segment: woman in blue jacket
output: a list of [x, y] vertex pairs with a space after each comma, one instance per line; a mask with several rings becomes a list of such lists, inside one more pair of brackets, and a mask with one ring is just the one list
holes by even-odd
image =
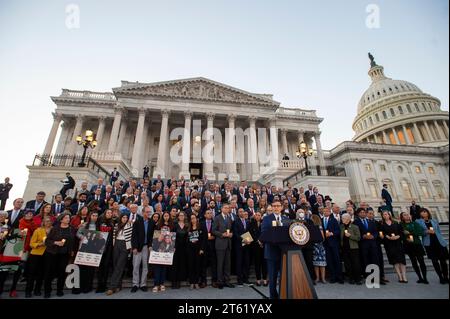
[[422, 208], [420, 212], [421, 219], [416, 221], [424, 230], [422, 241], [426, 251], [427, 255], [432, 261], [434, 268], [440, 279], [440, 284], [449, 284], [449, 275], [447, 261], [449, 259], [449, 255], [447, 247], [448, 243], [446, 241], [443, 237], [438, 222], [433, 219], [428, 209]]

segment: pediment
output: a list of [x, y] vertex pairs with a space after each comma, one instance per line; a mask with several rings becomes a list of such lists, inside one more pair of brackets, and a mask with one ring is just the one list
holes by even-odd
[[203, 78], [194, 78], [190, 79], [186, 79], [170, 81], [149, 83], [123, 82], [121, 87], [115, 88], [113, 90], [116, 96], [125, 95], [129, 96], [131, 95], [152, 96], [179, 99], [188, 99], [245, 104], [265, 105], [271, 107], [278, 107], [280, 103], [273, 100], [266, 95], [256, 94], [237, 89], [224, 84]]

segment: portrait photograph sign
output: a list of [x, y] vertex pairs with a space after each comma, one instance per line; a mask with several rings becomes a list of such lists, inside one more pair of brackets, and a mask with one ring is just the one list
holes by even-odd
[[154, 233], [152, 245], [149, 258], [149, 263], [152, 264], [168, 265], [172, 265], [173, 261], [173, 257], [175, 250], [175, 245], [176, 233], [168, 231], [155, 231]]
[[109, 234], [107, 232], [103, 232], [90, 230], [85, 230], [83, 233], [83, 237], [80, 241], [80, 245], [75, 260], [75, 264], [89, 266], [98, 267], [100, 264], [105, 245]]

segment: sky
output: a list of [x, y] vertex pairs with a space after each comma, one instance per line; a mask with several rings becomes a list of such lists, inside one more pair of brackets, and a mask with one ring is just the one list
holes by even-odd
[[[324, 120], [320, 126], [322, 146], [327, 150], [353, 137], [352, 124], [360, 97], [370, 84], [368, 52], [373, 54], [377, 63], [384, 66], [386, 76], [412, 82], [424, 91], [440, 99], [444, 110], [449, 110], [449, 5], [447, 0], [391, 0], [379, 1], [347, 0], [343, 1], [327, 0], [215, 0], [165, 1], [61, 0], [0, 0], [0, 121], [1, 133], [0, 180], [9, 175], [14, 186], [10, 194], [12, 198], [22, 196], [28, 176], [26, 165], [31, 164], [35, 154], [43, 151], [53, 121], [51, 113], [56, 107], [49, 97], [61, 94], [61, 88], [100, 91], [108, 91], [120, 85], [121, 80], [151, 82], [201, 76], [251, 92], [272, 94], [282, 106], [315, 109]], [[71, 4], [80, 11], [78, 23], [74, 19]]]

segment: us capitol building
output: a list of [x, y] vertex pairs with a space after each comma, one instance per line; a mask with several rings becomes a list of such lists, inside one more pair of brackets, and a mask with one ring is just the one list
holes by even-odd
[[[110, 92], [98, 92], [63, 89], [61, 94], [50, 98], [56, 105], [53, 124], [42, 154], [37, 154], [29, 168], [29, 177], [24, 196], [32, 199], [38, 190], [45, 190], [48, 195], [47, 201], [62, 187], [60, 181], [69, 170], [79, 186], [83, 180], [94, 184], [99, 176], [109, 180], [108, 174], [116, 167], [123, 178], [142, 177], [143, 167], [148, 164], [151, 176], [197, 178], [206, 178], [211, 181], [244, 180], [282, 186], [289, 184], [293, 187], [317, 185], [323, 194], [328, 194], [341, 205], [350, 198], [357, 203], [365, 200], [373, 207], [379, 207], [382, 183], [388, 184], [395, 211], [407, 210], [412, 200], [430, 209], [440, 221], [448, 221], [449, 211], [449, 113], [441, 110], [439, 99], [423, 92], [415, 84], [386, 77], [382, 66], [377, 65], [370, 53], [371, 66], [368, 73], [372, 82], [359, 101], [353, 127], [355, 134], [352, 141], [344, 141], [331, 150], [322, 150], [319, 126], [323, 119], [317, 116], [316, 111], [291, 107], [282, 107], [270, 94], [252, 93], [201, 77], [152, 83], [122, 81], [121, 85]], [[84, 148], [76, 143], [77, 136], [84, 136], [87, 129], [95, 132], [96, 148], [88, 150], [85, 159], [81, 159]], [[215, 160], [208, 159], [201, 151], [209, 144]], [[302, 151], [307, 159], [301, 158]]]

